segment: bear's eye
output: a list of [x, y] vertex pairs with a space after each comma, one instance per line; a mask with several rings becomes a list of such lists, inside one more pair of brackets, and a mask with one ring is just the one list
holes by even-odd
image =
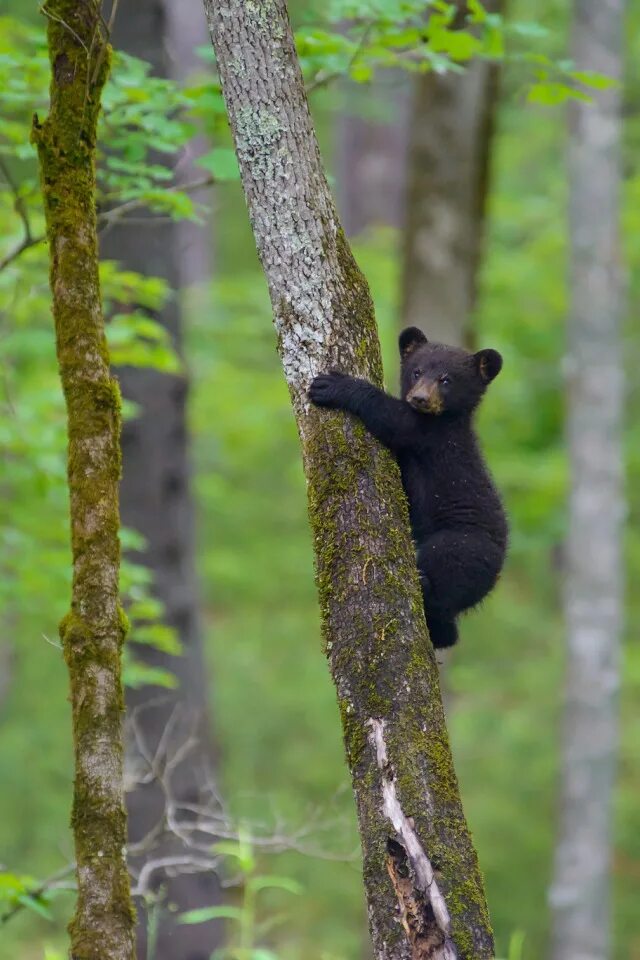
[[439, 383], [444, 386], [449, 385], [451, 382], [450, 377], [447, 375], [443, 375], [439, 377]]
[[413, 372], [413, 376], [414, 380], [418, 380], [420, 378], [422, 371], [419, 369], [415, 369]]

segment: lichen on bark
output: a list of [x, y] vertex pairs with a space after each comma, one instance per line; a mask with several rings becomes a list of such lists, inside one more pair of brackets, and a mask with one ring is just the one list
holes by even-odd
[[[302, 444], [325, 645], [338, 698], [346, 749], [357, 803], [371, 932], [377, 960], [419, 960], [428, 941], [434, 959], [484, 960], [493, 957], [493, 939], [477, 860], [462, 809], [446, 731], [435, 658], [427, 636], [404, 497], [396, 464], [356, 421], [341, 414], [311, 408], [306, 394], [312, 376], [334, 366], [382, 384], [382, 363], [369, 289], [341, 229], [324, 173], [284, 1], [204, 0], [259, 255], [268, 281], [281, 356]], [[429, 891], [420, 881], [403, 837], [385, 811], [384, 793], [390, 782], [405, 822], [438, 875], [438, 887], [449, 914], [447, 932], [436, 926]], [[406, 932], [397, 893], [399, 887], [413, 897], [421, 913], [418, 936]], [[369, 733], [374, 723], [384, 725], [385, 763], [381, 766]], [[393, 880], [390, 843], [405, 850], [402, 881]]]
[[126, 829], [123, 789], [121, 652], [127, 624], [119, 602], [119, 539], [118, 486], [120, 474], [120, 396], [118, 386], [110, 375], [99, 283], [95, 199], [95, 162], [96, 132], [102, 89], [108, 73], [110, 54], [98, 0], [50, 0], [46, 8], [51, 75], [49, 116], [42, 123], [35, 117], [32, 138], [38, 150], [50, 256], [50, 280], [59, 370], [67, 408], [68, 432], [68, 472], [73, 570], [71, 609], [59, 627], [70, 680], [75, 770], [72, 819], [77, 867], [78, 895], [75, 915], [70, 925], [72, 959], [79, 960], [132, 960], [134, 953], [134, 920], [125, 855]]

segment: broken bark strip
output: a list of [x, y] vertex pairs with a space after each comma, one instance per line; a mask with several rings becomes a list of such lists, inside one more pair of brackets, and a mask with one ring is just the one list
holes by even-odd
[[33, 138], [38, 150], [50, 253], [50, 275], [58, 362], [68, 415], [68, 476], [70, 501], [73, 578], [71, 610], [61, 623], [60, 632], [70, 677], [75, 765], [72, 823], [76, 853], [78, 894], [75, 916], [70, 926], [72, 960], [134, 960], [134, 920], [125, 855], [126, 821], [123, 799], [121, 720], [123, 706], [120, 661], [127, 622], [119, 604], [119, 542], [118, 485], [120, 474], [120, 396], [117, 384], [110, 376], [99, 284], [95, 200], [95, 145], [101, 93], [108, 71], [109, 54], [98, 0], [50, 0], [46, 9], [51, 67], [50, 112], [43, 124], [34, 120]]
[[397, 839], [389, 839], [387, 868], [397, 896], [402, 924], [412, 949], [412, 957], [416, 960], [433, 957], [449, 960], [457, 960], [458, 955], [454, 944], [451, 939], [451, 920], [445, 900], [438, 886], [433, 867], [415, 831], [413, 820], [405, 815], [398, 797], [395, 781], [395, 775], [388, 758], [384, 730], [386, 723], [382, 720], [370, 719], [369, 724], [371, 729], [370, 738], [382, 778], [383, 812], [395, 830]]
[[[381, 384], [382, 370], [377, 332], [369, 290], [345, 240], [327, 184], [309, 111], [284, 0], [204, 0], [259, 255], [268, 281], [280, 351], [302, 442], [326, 649], [338, 695], [346, 748], [357, 802], [371, 930], [376, 960], [417, 960], [420, 956], [482, 960], [493, 957], [493, 941], [479, 867], [462, 809], [443, 716], [436, 661], [426, 631], [405, 502], [396, 465], [353, 418], [311, 408], [306, 393], [311, 377], [334, 366]], [[438, 888], [450, 920], [450, 935], [428, 919], [432, 905], [407, 850], [408, 837], [398, 833], [384, 806], [391, 770], [397, 806], [426, 858], [439, 866]], [[389, 871], [389, 842], [406, 850], [410, 894], [423, 911], [434, 941], [431, 954], [420, 953], [399, 918], [399, 902]], [[381, 771], [376, 747], [371, 741], [371, 720], [384, 722], [385, 769]]]

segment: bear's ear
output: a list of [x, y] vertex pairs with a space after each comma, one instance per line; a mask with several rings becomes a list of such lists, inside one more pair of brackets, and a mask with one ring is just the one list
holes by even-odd
[[399, 337], [399, 349], [401, 358], [405, 358], [418, 347], [428, 342], [427, 339], [423, 333], [417, 327], [409, 327], [402, 331]]
[[501, 354], [497, 351], [493, 349], [485, 349], [476, 353], [474, 356], [478, 371], [485, 383], [491, 382], [500, 372], [503, 362]]

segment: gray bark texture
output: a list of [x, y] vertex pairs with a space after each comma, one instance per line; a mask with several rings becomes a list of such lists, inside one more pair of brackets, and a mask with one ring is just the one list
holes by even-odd
[[[194, 559], [194, 518], [186, 411], [189, 384], [185, 376], [137, 368], [122, 368], [118, 373], [124, 397], [137, 403], [141, 414], [123, 425], [122, 523], [144, 534], [148, 549], [134, 558], [152, 571], [155, 593], [165, 604], [167, 624], [175, 629], [184, 649], [177, 659], [152, 648], [137, 648], [136, 656], [144, 655], [145, 662], [173, 671], [180, 685], [175, 692], [149, 687], [127, 692], [127, 708], [136, 713], [136, 726], [151, 756], [162, 746], [161, 764], [177, 755], [190, 740], [197, 741], [172, 771], [173, 800], [185, 803], [199, 803], [215, 765], [207, 705], [207, 687]], [[155, 317], [170, 333], [177, 351], [181, 353], [183, 336], [180, 291], [193, 281], [206, 276], [211, 253], [208, 227], [172, 223], [160, 218], [151, 225], [118, 223], [101, 238], [101, 256], [118, 262], [125, 269], [166, 279], [172, 292], [162, 311]], [[180, 78], [194, 69], [196, 47], [207, 42], [206, 25], [199, 0], [181, 0], [179, 12], [170, 0], [139, 0], [119, 8], [112, 39], [115, 47], [150, 62], [156, 75]], [[162, 911], [153, 960], [206, 960], [219, 943], [219, 924], [175, 925], [174, 914]], [[199, 873], [168, 878], [158, 871], [155, 879], [165, 887], [167, 900], [182, 910], [211, 905], [219, 900], [219, 886], [215, 876]], [[161, 818], [166, 799], [157, 782], [135, 786], [128, 794], [130, 842], [138, 843]], [[138, 955], [146, 958], [147, 913], [141, 905], [138, 927]], [[177, 837], [153, 849], [153, 858], [186, 852]], [[170, 158], [180, 182], [199, 177], [189, 172], [189, 157]], [[140, 761], [135, 743], [128, 743], [133, 777]], [[166, 162], [166, 157], [156, 156], [154, 162]]]
[[[571, 481], [566, 592], [567, 666], [560, 823], [551, 900], [553, 915], [552, 960], [606, 960], [611, 956], [610, 917], [613, 794], [618, 740], [618, 700], [623, 578], [620, 540], [624, 515], [622, 442], [623, 388], [620, 336], [622, 304], [622, 273], [619, 260], [619, 208], [621, 121], [620, 89], [594, 92], [594, 103], [572, 102], [569, 120], [570, 231], [571, 239], [571, 301], [568, 334], [568, 437], [571, 466]], [[623, 0], [574, 0], [573, 57], [578, 68], [598, 71], [614, 78], [621, 78]]]
[[382, 372], [375, 320], [367, 285], [347, 246], [328, 187], [309, 111], [284, 0], [204, 0], [256, 242], [269, 287], [279, 348], [302, 443], [326, 653], [336, 688], [358, 812], [371, 934], [376, 960], [493, 958], [493, 941], [477, 859], [462, 810], [444, 719], [435, 658], [427, 636], [399, 473], [390, 456], [351, 417], [310, 408], [306, 391], [313, 376], [334, 366], [381, 384]]
[[[477, 59], [467, 65], [465, 73], [425, 74], [416, 78], [410, 126], [403, 260], [402, 302], [401, 306], [402, 326], [418, 326], [433, 341], [474, 348], [471, 320], [477, 296], [477, 277], [481, 259], [489, 179], [491, 142], [494, 126], [499, 76], [499, 66]], [[496, 0], [484, 4], [490, 12], [500, 12], [504, 4]]]

